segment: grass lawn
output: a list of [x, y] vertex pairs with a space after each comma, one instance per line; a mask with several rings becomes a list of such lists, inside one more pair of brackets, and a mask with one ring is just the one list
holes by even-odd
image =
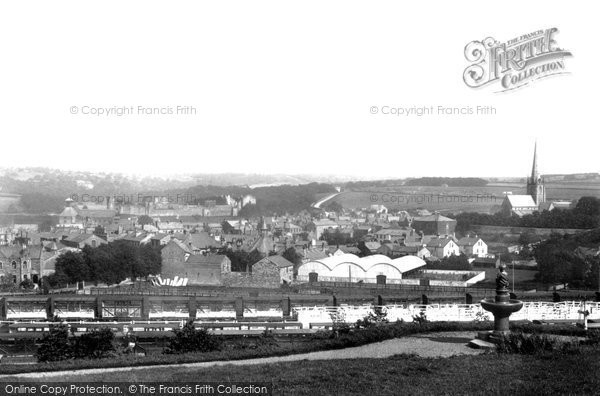
[[147, 369], [131, 372], [65, 377], [61, 381], [149, 382], [156, 381], [181, 382], [185, 381], [202, 382], [207, 381], [268, 382], [274, 384], [274, 395], [338, 395], [361, 394], [386, 395], [449, 394], [536, 394], [597, 394], [600, 387], [600, 360], [596, 354], [597, 350], [591, 350], [574, 355], [558, 354], [532, 356], [498, 354], [494, 353], [472, 356], [460, 356], [449, 358], [429, 359], [400, 355], [385, 359], [371, 359], [308, 361], [247, 366], [224, 366], [202, 369]]
[[[507, 267], [507, 272], [509, 279], [510, 284], [517, 286], [524, 282], [533, 282], [535, 279], [535, 274], [539, 271], [535, 270], [514, 269], [514, 283], [513, 280], [513, 272], [512, 268], [509, 264]], [[494, 282], [498, 274], [498, 269], [494, 268], [475, 268], [475, 271], [485, 271], [485, 282]]]

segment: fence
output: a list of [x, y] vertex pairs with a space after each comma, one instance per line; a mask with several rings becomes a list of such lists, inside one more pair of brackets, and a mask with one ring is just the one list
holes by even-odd
[[[493, 320], [493, 315], [482, 308], [480, 304], [437, 304], [423, 305], [411, 304], [409, 305], [394, 305], [378, 307], [387, 314], [386, 318], [391, 322], [402, 320], [406, 322], [412, 322], [414, 317], [424, 314], [429, 321], [460, 321]], [[554, 303], [548, 302], [524, 302], [522, 309], [511, 315], [511, 320], [570, 320], [574, 321], [583, 320], [583, 316], [580, 312], [584, 307], [584, 302], [575, 301]], [[303, 323], [303, 326], [308, 326], [312, 323], [333, 323], [333, 318], [351, 324], [356, 323], [357, 320], [362, 319], [370, 313], [374, 313], [374, 305], [363, 305], [361, 306], [317, 307], [295, 307], [291, 310], [297, 315], [297, 321]], [[584, 308], [590, 312], [589, 319], [600, 319], [600, 302], [586, 302]]]

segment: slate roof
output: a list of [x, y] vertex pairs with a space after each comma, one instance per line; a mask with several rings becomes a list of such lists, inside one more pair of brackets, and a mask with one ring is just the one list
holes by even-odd
[[219, 247], [222, 245], [218, 242], [207, 233], [205, 232], [196, 233], [188, 234], [186, 239], [184, 241], [191, 244], [194, 248], [201, 249], [205, 249], [213, 247]]
[[533, 200], [532, 196], [530, 195], [506, 195], [506, 198], [510, 204], [512, 208], [519, 207], [529, 207], [533, 209], [537, 209], [537, 206]]
[[454, 219], [449, 218], [439, 214], [440, 213], [436, 213], [436, 214], [418, 217], [416, 217], [412, 220], [415, 222], [456, 222], [456, 220]]
[[258, 250], [260, 253], [267, 254], [272, 251], [274, 251], [275, 245], [273, 241], [270, 237], [262, 235], [258, 240], [253, 243], [249, 250], [250, 251]]
[[468, 236], [460, 239], [455, 243], [460, 246], [473, 246], [482, 238], [476, 237], [472, 237]]
[[436, 248], [440, 248], [444, 247], [453, 240], [452, 238], [448, 237], [449, 238], [439, 237], [434, 237], [436, 238], [431, 238], [431, 239], [426, 245], [429, 249], [429, 247]]
[[264, 258], [258, 262], [257, 263], [268, 261], [273, 263], [279, 268], [284, 268], [293, 267], [294, 265], [293, 263], [286, 259], [282, 256], [278, 255], [272, 255], [274, 256], [269, 256]]

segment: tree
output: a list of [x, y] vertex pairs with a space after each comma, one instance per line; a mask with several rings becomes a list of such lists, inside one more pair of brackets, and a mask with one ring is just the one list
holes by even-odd
[[43, 362], [57, 361], [71, 359], [73, 356], [72, 348], [68, 338], [69, 338], [68, 329], [67, 325], [61, 324], [51, 324], [50, 326], [49, 333], [42, 338], [41, 342], [36, 354], [38, 361]]
[[207, 352], [220, 349], [220, 343], [216, 336], [209, 334], [205, 328], [196, 329], [193, 323], [193, 320], [189, 320], [182, 329], [174, 329], [174, 337], [170, 339], [168, 346], [164, 353], [169, 354], [176, 354], [190, 352]]
[[581, 197], [578, 201], [574, 209], [574, 213], [581, 214], [587, 216], [596, 217], [600, 216], [600, 199], [596, 197], [587, 196], [585, 197]]
[[301, 264], [302, 260], [302, 256], [298, 253], [294, 247], [290, 247], [283, 252], [282, 256], [289, 261], [295, 265], [295, 266]]
[[20, 284], [20, 288], [26, 290], [30, 290], [34, 288], [35, 286], [35, 284], [29, 279], [24, 279]]
[[150, 216], [146, 215], [141, 215], [141, 216], [137, 218], [137, 223], [143, 227], [143, 226], [148, 224], [152, 225], [154, 222], [152, 218]]
[[83, 252], [78, 252], [69, 251], [62, 254], [57, 258], [55, 266], [55, 273], [66, 277], [67, 282], [72, 283], [89, 280], [90, 276], [89, 268], [86, 264], [86, 262]]
[[366, 247], [366, 245], [364, 241], [360, 241], [357, 246], [360, 251], [359, 257], [364, 257], [369, 256], [373, 254], [370, 250], [370, 249]]
[[0, 292], [16, 292], [18, 289], [17, 285], [13, 281], [9, 276], [0, 276]]
[[344, 208], [343, 207], [341, 204], [335, 201], [331, 201], [325, 205], [324, 209], [329, 212], [342, 213]]
[[76, 358], [80, 358], [97, 359], [111, 356], [115, 353], [114, 340], [114, 334], [112, 330], [108, 328], [103, 328], [105, 329], [96, 330], [83, 334], [80, 336], [75, 338], [72, 345], [73, 355]]
[[95, 249], [88, 246], [84, 247], [83, 251], [91, 276], [91, 280], [96, 283], [101, 282], [109, 285], [117, 283], [123, 280], [123, 278], [120, 274], [120, 269], [117, 268], [112, 256], [110, 245], [101, 245]]
[[120, 269], [119, 274], [123, 279], [130, 277], [132, 281], [139, 277], [148, 275], [142, 267], [138, 249], [133, 247], [124, 241], [116, 241], [111, 244], [112, 250], [112, 255], [114, 262], [113, 264], [116, 269]]
[[149, 244], [140, 246], [140, 255], [139, 255], [141, 263], [142, 271], [145, 275], [142, 276], [155, 275], [160, 274], [161, 270], [161, 264], [162, 260], [160, 250], [161, 249], [153, 247]]
[[266, 256], [263, 254], [256, 249], [248, 253], [248, 258], [247, 260], [250, 271], [251, 273], [252, 265], [253, 265], [264, 258]]

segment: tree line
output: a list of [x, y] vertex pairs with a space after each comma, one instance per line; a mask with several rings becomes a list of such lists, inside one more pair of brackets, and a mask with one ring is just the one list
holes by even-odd
[[128, 278], [134, 279], [160, 273], [161, 269], [161, 257], [160, 250], [149, 245], [133, 246], [124, 241], [117, 241], [93, 248], [89, 246], [84, 247], [80, 252], [69, 251], [59, 256], [56, 261], [54, 274], [46, 277], [47, 283], [51, 287], [84, 281], [97, 283], [116, 284]]
[[533, 253], [538, 265], [538, 280], [544, 283], [555, 284], [559, 283], [568, 284], [572, 287], [600, 288], [600, 276], [599, 272], [600, 262], [600, 256], [587, 255], [577, 251], [577, 247], [586, 247], [597, 249], [600, 244], [600, 228], [585, 233], [573, 235], [562, 235], [554, 234], [547, 240], [541, 242], [534, 249]]
[[448, 216], [457, 220], [456, 231], [462, 234], [472, 231], [473, 225], [482, 225], [516, 227], [545, 228], [559, 228], [590, 229], [595, 228], [600, 226], [600, 199], [593, 197], [581, 197], [573, 209], [557, 209], [550, 211], [535, 212], [532, 214], [520, 217], [516, 215], [506, 216], [502, 213], [490, 214], [486, 214], [471, 212], [466, 212]]

